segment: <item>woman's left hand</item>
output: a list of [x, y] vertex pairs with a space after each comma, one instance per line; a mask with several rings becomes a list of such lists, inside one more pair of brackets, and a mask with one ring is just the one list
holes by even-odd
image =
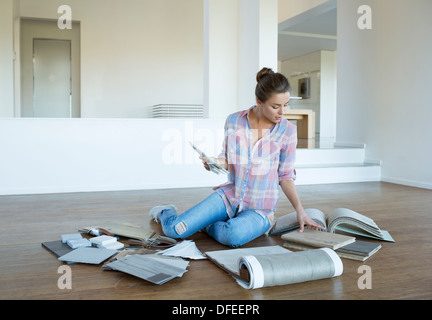
[[304, 230], [304, 226], [306, 226], [310, 228], [310, 229], [319, 230], [325, 230], [325, 228], [318, 224], [310, 218], [304, 210], [305, 209], [301, 209], [297, 211], [297, 219], [300, 225], [300, 229], [299, 232], [303, 232]]

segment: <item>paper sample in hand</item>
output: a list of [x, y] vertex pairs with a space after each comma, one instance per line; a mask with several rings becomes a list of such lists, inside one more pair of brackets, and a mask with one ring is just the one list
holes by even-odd
[[224, 173], [222, 174], [227, 174], [230, 172], [228, 171], [219, 165], [210, 158], [203, 152], [190, 142], [191, 145], [196, 152], [203, 158], [207, 161], [207, 165], [209, 166], [210, 170], [211, 171], [217, 174]]

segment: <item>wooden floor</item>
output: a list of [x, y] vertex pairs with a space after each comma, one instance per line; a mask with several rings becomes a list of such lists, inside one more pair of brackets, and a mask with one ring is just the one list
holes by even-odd
[[[72, 289], [58, 289], [57, 282], [60, 276], [57, 271], [62, 264], [54, 255], [41, 246], [42, 242], [60, 239], [61, 234], [76, 232], [79, 228], [107, 221], [127, 222], [151, 227], [160, 232], [160, 226], [150, 221], [147, 213], [152, 206], [174, 202], [181, 212], [187, 209], [211, 193], [211, 188], [115, 192], [12, 196], [0, 196], [0, 299], [114, 299], [173, 300], [257, 300], [318, 299], [322, 300], [393, 299], [432, 299], [432, 191], [385, 183], [364, 183], [299, 186], [298, 191], [305, 208], [317, 208], [327, 213], [336, 207], [347, 207], [371, 217], [383, 230], [388, 230], [396, 241], [395, 243], [382, 242], [383, 247], [377, 254], [364, 262], [343, 259], [344, 273], [340, 277], [290, 285], [252, 290], [243, 289], [227, 274], [207, 260], [192, 260], [185, 275], [159, 286], [120, 272], [101, 270], [100, 266], [80, 264], [71, 265], [72, 273]], [[225, 248], [203, 233], [199, 233], [191, 237], [202, 252]], [[360, 276], [357, 269], [363, 265], [370, 266], [372, 273], [372, 289], [360, 290], [357, 283]], [[268, 237], [262, 236], [244, 247], [283, 244], [279, 236]], [[287, 199], [281, 198], [277, 212], [277, 217], [293, 211]]]

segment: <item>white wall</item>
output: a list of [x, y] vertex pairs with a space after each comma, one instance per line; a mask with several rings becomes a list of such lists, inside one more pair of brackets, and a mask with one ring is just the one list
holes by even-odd
[[[71, 7], [73, 20], [81, 21], [81, 86], [82, 90], [81, 105], [82, 117], [106, 117], [111, 118], [134, 117], [145, 117], [149, 115], [148, 107], [157, 104], [203, 104], [203, 0], [94, 0], [90, 1], [70, 0], [66, 3]], [[56, 12], [61, 3], [57, 0], [20, 0], [20, 13], [22, 17], [57, 19], [62, 15]]]
[[204, 110], [206, 118], [220, 118], [225, 119], [227, 115], [237, 110], [238, 106], [237, 80], [238, 76], [238, 24], [239, 6], [237, 0], [205, 0], [204, 5]]
[[[400, 0], [354, 0], [350, 1], [338, 0], [338, 91], [337, 142], [366, 143], [366, 158], [374, 160], [382, 160], [382, 180], [428, 188], [432, 188], [431, 148], [432, 134], [430, 127], [432, 116], [432, 97], [430, 91], [432, 68], [432, 42], [430, 41], [432, 2], [428, 0], [416, 0], [412, 1]], [[373, 14], [372, 30], [360, 30], [356, 24], [360, 16], [357, 11], [361, 5], [370, 5]]]
[[247, 109], [256, 103], [254, 92], [256, 85], [256, 74], [263, 67], [269, 67], [276, 71], [278, 66], [277, 55], [277, 45], [278, 25], [277, 20], [278, 4], [277, 0], [205, 0], [204, 12], [205, 16], [204, 23], [204, 54], [205, 58], [204, 79], [204, 103], [206, 115], [211, 118], [226, 118], [227, 114], [240, 110]]
[[239, 29], [239, 49], [238, 86], [238, 101], [239, 109], [246, 109], [257, 103], [254, 95], [256, 84], [256, 73], [264, 67], [268, 67], [277, 72], [278, 68], [277, 50], [278, 46], [278, 0], [240, 0]]
[[222, 147], [224, 120], [211, 120], [207, 119], [193, 120], [119, 119], [0, 119], [0, 144], [1, 148], [0, 167], [0, 195], [75, 192], [194, 187], [210, 187], [223, 183], [228, 179], [205, 170], [195, 151], [189, 146], [189, 141], [194, 141], [207, 155], [218, 155]]

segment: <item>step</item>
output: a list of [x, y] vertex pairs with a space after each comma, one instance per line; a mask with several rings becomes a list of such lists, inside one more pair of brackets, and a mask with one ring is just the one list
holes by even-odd
[[320, 184], [337, 183], [351, 183], [356, 182], [381, 181], [381, 166], [373, 163], [361, 162], [363, 163], [348, 163], [326, 164], [304, 165], [296, 165], [296, 172], [297, 174], [296, 185]]
[[365, 158], [365, 148], [325, 148], [321, 149], [319, 148], [317, 149], [296, 149], [296, 165], [332, 165], [336, 164], [357, 163], [363, 163]]

